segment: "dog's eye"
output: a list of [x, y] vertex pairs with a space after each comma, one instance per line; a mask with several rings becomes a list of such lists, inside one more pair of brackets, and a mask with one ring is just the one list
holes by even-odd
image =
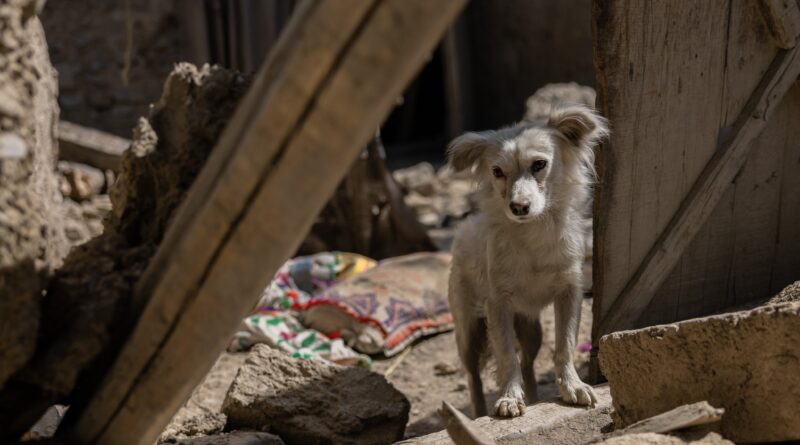
[[547, 161], [545, 160], [537, 160], [532, 163], [531, 167], [531, 171], [534, 173], [538, 172], [545, 168], [547, 165]]
[[501, 178], [505, 176], [504, 173], [500, 167], [495, 166], [492, 169], [493, 176], [497, 178]]

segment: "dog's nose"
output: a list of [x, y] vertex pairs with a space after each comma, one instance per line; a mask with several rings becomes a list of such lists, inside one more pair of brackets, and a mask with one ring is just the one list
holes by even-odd
[[528, 201], [514, 202], [513, 201], [510, 203], [510, 207], [513, 214], [517, 216], [523, 216], [528, 214], [530, 210], [530, 204]]

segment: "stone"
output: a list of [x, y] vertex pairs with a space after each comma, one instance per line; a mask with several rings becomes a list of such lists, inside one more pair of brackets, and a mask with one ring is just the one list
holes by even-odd
[[72, 162], [60, 161], [58, 164], [58, 170], [64, 177], [66, 181], [66, 186], [62, 193], [76, 202], [82, 202], [102, 193], [106, 186], [106, 175], [102, 170], [86, 165]]
[[279, 437], [268, 433], [247, 431], [236, 431], [229, 433], [216, 435], [195, 437], [180, 439], [173, 442], [165, 442], [168, 443], [173, 443], [181, 445], [283, 445], [284, 443]]
[[23, 442], [28, 441], [33, 441], [46, 439], [54, 436], [68, 408], [67, 406], [59, 405], [54, 405], [48, 409], [40, 419], [35, 423], [31, 429], [24, 434], [21, 439]]
[[778, 294], [767, 302], [770, 304], [777, 304], [794, 301], [800, 301], [800, 281], [796, 281], [785, 288]]
[[230, 387], [223, 403], [222, 411], [228, 416], [227, 428], [269, 431], [279, 435], [287, 445], [373, 445], [393, 443], [402, 438], [409, 415], [410, 404], [404, 395], [395, 389], [382, 375], [357, 367], [345, 367], [318, 360], [293, 358], [284, 352], [260, 344], [255, 346]]
[[[602, 438], [602, 430], [609, 427], [612, 422], [610, 414], [612, 410], [612, 403], [608, 385], [602, 385], [594, 388], [598, 401], [595, 407], [589, 408], [563, 404], [559, 399], [543, 401], [527, 407], [523, 416], [510, 419], [504, 419], [489, 417], [481, 417], [471, 422], [471, 428], [479, 431], [489, 440], [499, 444], [511, 443], [520, 444], [578, 444], [591, 443]], [[396, 445], [452, 445], [453, 443], [446, 430], [427, 435], [405, 440]]]
[[731, 445], [735, 444], [714, 432], [707, 432], [697, 435], [690, 435], [686, 436], [682, 435], [671, 435], [652, 433], [644, 433], [632, 434], [610, 438], [595, 444], [598, 445], [682, 445], [686, 444], [705, 445]]
[[427, 162], [423, 162], [413, 166], [396, 170], [392, 173], [395, 180], [407, 190], [412, 191], [424, 196], [430, 196], [434, 194], [436, 189], [436, 172], [433, 166]]
[[800, 408], [800, 386], [797, 381], [800, 358], [800, 302], [789, 302], [750, 310], [689, 320], [677, 323], [609, 334], [601, 338], [599, 357], [601, 368], [609, 383], [620, 428], [684, 404], [706, 399], [714, 407], [724, 408], [725, 412], [720, 424], [722, 436], [737, 442], [762, 442], [800, 440], [800, 422], [796, 421]]
[[531, 122], [546, 121], [549, 117], [552, 108], [562, 103], [582, 104], [594, 108], [595, 105], [596, 93], [594, 89], [590, 87], [580, 85], [574, 82], [568, 83], [558, 83], [548, 84], [539, 89], [531, 96], [526, 100], [526, 109], [523, 120]]
[[167, 428], [161, 435], [158, 440], [158, 444], [169, 443], [174, 443], [182, 439], [200, 436], [204, 436], [222, 433], [226, 424], [227, 418], [223, 413], [215, 412], [204, 412], [184, 419], [179, 423], [171, 424]]
[[441, 362], [434, 365], [434, 374], [438, 376], [443, 376], [455, 374], [459, 372], [459, 367], [451, 363]]

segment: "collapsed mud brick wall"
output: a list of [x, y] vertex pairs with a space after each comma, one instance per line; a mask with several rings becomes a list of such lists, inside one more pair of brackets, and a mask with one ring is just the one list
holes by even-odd
[[41, 25], [36, 16], [37, 5], [35, 0], [9, 0], [0, 4], [0, 386], [32, 356], [36, 343], [41, 297], [48, 275], [60, 262], [67, 248], [60, 221], [60, 197], [55, 171], [57, 151], [54, 130], [58, 115], [56, 100], [57, 89], [54, 71], [48, 59], [47, 48]]
[[51, 405], [57, 402], [71, 405], [76, 411], [88, 399], [138, 315], [131, 303], [134, 286], [165, 233], [171, 217], [200, 170], [248, 85], [247, 81], [235, 72], [215, 67], [198, 69], [188, 64], [179, 64], [167, 78], [161, 98], [152, 108], [148, 118], [139, 120], [130, 149], [125, 153], [120, 174], [110, 193], [113, 210], [102, 235], [71, 251], [49, 284], [42, 310], [38, 345], [34, 357], [20, 370], [14, 374], [0, 391], [0, 437], [18, 437]]
[[682, 322], [608, 334], [601, 339], [599, 359], [603, 373], [608, 378], [619, 428], [687, 403], [705, 399], [713, 406], [726, 409], [720, 425], [723, 436], [738, 443], [800, 440], [800, 424], [796, 416], [800, 409], [800, 388], [797, 384], [800, 336], [800, 302], [790, 300], [782, 303], [770, 304], [751, 310], [688, 320]]

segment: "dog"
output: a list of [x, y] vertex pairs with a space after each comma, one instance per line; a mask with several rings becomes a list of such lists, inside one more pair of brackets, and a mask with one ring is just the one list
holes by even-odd
[[[497, 365], [497, 378], [501, 393], [494, 407], [495, 415], [502, 417], [515, 417], [523, 414], [527, 402], [534, 403], [537, 397], [533, 362], [541, 343], [540, 311], [549, 304], [554, 303], [556, 338], [554, 361], [557, 385], [561, 399], [570, 404], [595, 405], [596, 397], [591, 387], [581, 381], [574, 366], [573, 355], [576, 346], [582, 295], [582, 268], [585, 251], [583, 222], [586, 204], [594, 178], [594, 146], [609, 133], [607, 121], [584, 104], [555, 107], [546, 122], [524, 122], [501, 130], [467, 133], [453, 140], [448, 147], [448, 163], [455, 172], [470, 170], [477, 183], [478, 212], [461, 223], [455, 236], [448, 297], [454, 320], [459, 356], [466, 371], [475, 417], [487, 415], [480, 373], [487, 339]], [[518, 342], [521, 361], [516, 352]]]

